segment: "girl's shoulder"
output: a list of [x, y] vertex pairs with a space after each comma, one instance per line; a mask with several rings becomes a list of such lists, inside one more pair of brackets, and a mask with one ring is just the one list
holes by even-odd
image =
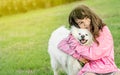
[[104, 26], [100, 32], [101, 33], [111, 33], [108, 27], [109, 26]]
[[108, 26], [105, 26], [101, 29], [104, 30], [109, 30]]

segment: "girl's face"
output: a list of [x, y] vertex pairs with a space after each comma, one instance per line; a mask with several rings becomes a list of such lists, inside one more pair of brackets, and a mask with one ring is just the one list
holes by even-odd
[[89, 18], [85, 17], [84, 19], [75, 19], [75, 21], [81, 29], [86, 29], [90, 30], [90, 26], [91, 20]]

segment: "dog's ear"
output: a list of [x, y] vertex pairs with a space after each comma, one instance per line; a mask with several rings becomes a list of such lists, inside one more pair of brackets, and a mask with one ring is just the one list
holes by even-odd
[[71, 26], [71, 32], [78, 31], [78, 28], [74, 26]]
[[76, 39], [78, 35], [78, 28], [74, 26], [71, 26], [71, 33]]

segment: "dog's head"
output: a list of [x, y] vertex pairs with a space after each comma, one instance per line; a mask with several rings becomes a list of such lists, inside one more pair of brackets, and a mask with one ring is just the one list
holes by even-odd
[[91, 32], [86, 29], [80, 29], [73, 26], [71, 28], [71, 32], [74, 37], [79, 41], [81, 45], [90, 45], [93, 41], [93, 37], [91, 33]]

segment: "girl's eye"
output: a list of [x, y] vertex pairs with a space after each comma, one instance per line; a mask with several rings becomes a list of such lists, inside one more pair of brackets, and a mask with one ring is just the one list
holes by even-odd
[[80, 22], [77, 24], [82, 24], [84, 22]]
[[78, 26], [79, 25], [83, 24], [83, 22], [78, 22]]

